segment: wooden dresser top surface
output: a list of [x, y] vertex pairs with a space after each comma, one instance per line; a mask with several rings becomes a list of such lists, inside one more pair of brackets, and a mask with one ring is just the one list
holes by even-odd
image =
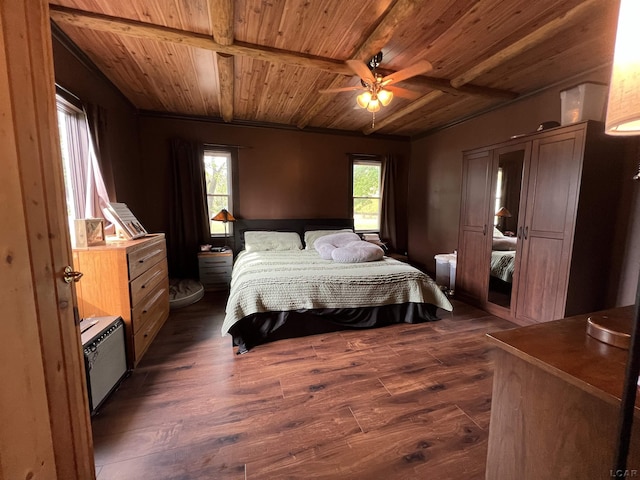
[[154, 234], [149, 234], [144, 237], [131, 240], [121, 239], [117, 237], [106, 237], [106, 245], [101, 245], [75, 249], [72, 250], [82, 252], [88, 251], [111, 250], [118, 249], [131, 250], [137, 247], [144, 246], [153, 242], [154, 241], [158, 241], [165, 238], [165, 233], [156, 233]]
[[[610, 403], [619, 404], [622, 395], [628, 351], [617, 347], [611, 346], [593, 338], [587, 334], [587, 320], [591, 314], [584, 314], [555, 321], [487, 334], [488, 340], [494, 345], [592, 394], [597, 396]], [[629, 306], [597, 312], [599, 314], [632, 318], [634, 306]], [[636, 400], [636, 417], [640, 417], [640, 394]]]

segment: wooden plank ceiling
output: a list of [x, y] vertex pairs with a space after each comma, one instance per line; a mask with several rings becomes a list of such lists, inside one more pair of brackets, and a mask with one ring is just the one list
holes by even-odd
[[[139, 110], [221, 118], [227, 122], [255, 122], [412, 136], [442, 126], [575, 76], [608, 66], [612, 58], [618, 2], [604, 0], [363, 0], [115, 0], [53, 0], [50, 17]], [[360, 80], [344, 61], [352, 59], [367, 61], [380, 50], [384, 55], [378, 70], [383, 76], [425, 59], [432, 63], [432, 70], [396, 84], [415, 93], [412, 99], [397, 96], [377, 113], [372, 127], [372, 114], [355, 106], [357, 91], [320, 94], [319, 90], [360, 85]]]

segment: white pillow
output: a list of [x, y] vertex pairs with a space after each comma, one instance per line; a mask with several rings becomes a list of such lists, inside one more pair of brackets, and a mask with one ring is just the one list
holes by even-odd
[[494, 226], [493, 229], [493, 237], [503, 237], [504, 235], [498, 228]]
[[334, 262], [343, 263], [358, 263], [375, 261], [383, 259], [384, 253], [382, 248], [372, 243], [365, 241], [359, 240], [350, 243], [345, 246], [332, 249], [331, 256]]
[[503, 251], [511, 251], [516, 250], [517, 241], [517, 237], [509, 237], [504, 236], [500, 237], [494, 237], [492, 244], [492, 250]]
[[348, 229], [324, 230], [315, 230], [305, 231], [304, 235], [305, 249], [309, 250], [314, 248], [314, 244], [317, 239], [323, 236], [337, 233], [350, 232], [354, 230], [346, 228]]
[[260, 231], [247, 231], [244, 235], [246, 251], [276, 251], [301, 250], [302, 246], [299, 234], [294, 232]]
[[325, 235], [317, 239], [314, 243], [314, 247], [322, 259], [329, 260], [332, 258], [332, 251], [338, 247], [342, 247], [355, 242], [360, 242], [367, 243], [369, 242], [363, 242], [357, 234], [350, 232], [341, 232], [333, 234]]

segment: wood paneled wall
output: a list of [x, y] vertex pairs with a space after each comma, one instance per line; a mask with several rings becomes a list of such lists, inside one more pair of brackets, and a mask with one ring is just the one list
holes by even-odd
[[[560, 121], [561, 110], [560, 91], [587, 81], [608, 83], [610, 73], [607, 67], [586, 77], [577, 79], [512, 104], [412, 142], [412, 150], [409, 172], [408, 196], [409, 200], [408, 225], [409, 238], [408, 245], [410, 259], [431, 273], [435, 271], [434, 255], [451, 252], [458, 247], [458, 229], [462, 173], [462, 151], [507, 140], [514, 135], [532, 132], [544, 121]], [[612, 306], [633, 304], [637, 280], [637, 271], [640, 258], [640, 222], [631, 222], [640, 212], [640, 204], [634, 183], [630, 180], [622, 192], [624, 209], [611, 213], [611, 233], [620, 247], [618, 256], [611, 266], [609, 300]], [[635, 148], [630, 148], [624, 165], [612, 165], [611, 168], [625, 168], [629, 173], [629, 179], [636, 171]]]

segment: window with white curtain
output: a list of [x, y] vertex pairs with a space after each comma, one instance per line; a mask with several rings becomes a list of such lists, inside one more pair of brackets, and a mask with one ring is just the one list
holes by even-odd
[[352, 160], [352, 185], [353, 207], [354, 229], [358, 232], [380, 232], [382, 180], [382, 162], [378, 160], [365, 160], [356, 158]]
[[101, 206], [109, 202], [108, 198], [98, 163], [93, 152], [86, 114], [79, 108], [58, 95], [56, 97], [58, 124], [64, 175], [68, 222], [71, 239], [75, 238], [74, 220], [82, 218], [103, 218]]

